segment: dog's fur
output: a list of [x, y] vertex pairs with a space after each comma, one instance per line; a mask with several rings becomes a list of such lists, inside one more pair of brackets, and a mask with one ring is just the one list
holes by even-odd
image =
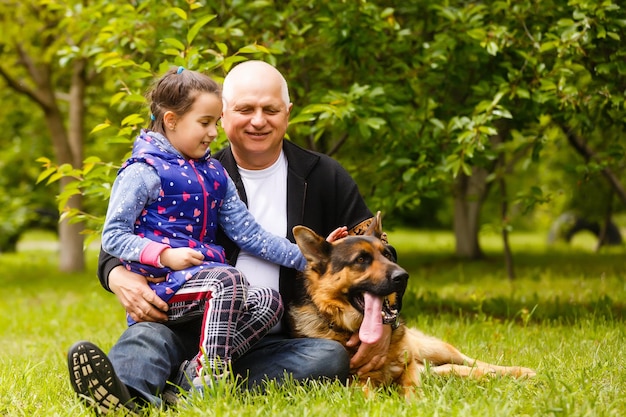
[[[295, 240], [309, 263], [304, 274], [307, 293], [305, 299], [291, 307], [290, 313], [293, 335], [299, 337], [328, 338], [345, 344], [353, 334], [359, 332], [364, 316], [363, 292], [386, 298], [381, 316], [384, 323], [398, 320], [397, 315], [401, 307], [402, 297], [408, 281], [408, 273], [393, 261], [388, 247], [379, 238], [382, 234], [379, 211], [365, 234], [361, 236], [349, 236], [331, 243], [304, 226], [295, 226], [294, 231]], [[510, 375], [515, 377], [534, 376], [534, 371], [525, 367], [493, 365], [470, 358], [449, 344], [400, 323], [391, 335], [391, 341], [385, 364], [382, 368], [352, 379], [358, 383], [375, 387], [384, 385], [397, 384], [408, 397], [415, 386], [419, 386], [421, 373], [426, 370], [439, 375], [451, 374], [468, 377], [479, 377], [485, 375]], [[353, 349], [348, 349], [351, 356], [357, 352]]]

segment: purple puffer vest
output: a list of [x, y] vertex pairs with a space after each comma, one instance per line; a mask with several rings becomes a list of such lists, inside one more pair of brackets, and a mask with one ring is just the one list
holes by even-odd
[[150, 285], [161, 299], [168, 301], [181, 286], [198, 271], [213, 263], [225, 263], [225, 253], [223, 248], [215, 243], [215, 239], [218, 226], [218, 211], [224, 200], [227, 187], [227, 173], [219, 162], [211, 158], [209, 154], [203, 159], [187, 160], [160, 147], [146, 132], [142, 131], [134, 145], [132, 155], [124, 164], [120, 171], [135, 162], [145, 162], [155, 169], [161, 179], [161, 191], [157, 200], [145, 208], [135, 223], [134, 233], [139, 236], [148, 238], [154, 241], [167, 244], [174, 248], [181, 247], [190, 247], [202, 252], [205, 257], [205, 264], [178, 271], [125, 261], [127, 269], [145, 276], [166, 277], [166, 281]]

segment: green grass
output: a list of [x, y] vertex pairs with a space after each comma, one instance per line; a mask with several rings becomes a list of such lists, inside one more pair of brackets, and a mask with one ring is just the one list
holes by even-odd
[[[410, 285], [406, 295], [403, 316], [408, 324], [452, 343], [469, 355], [491, 362], [529, 366], [538, 371], [538, 376], [530, 380], [499, 379], [469, 380], [429, 376], [425, 378], [423, 394], [408, 403], [392, 390], [381, 390], [368, 399], [357, 389], [334, 384], [306, 384], [288, 383], [282, 387], [270, 386], [266, 395], [239, 392], [231, 385], [218, 386], [211, 400], [193, 398], [177, 409], [148, 411], [145, 415], [160, 416], [490, 416], [619, 416], [626, 414], [626, 393], [624, 309], [626, 301], [625, 247], [611, 248], [593, 253], [593, 239], [583, 236], [570, 246], [547, 247], [541, 235], [512, 235], [517, 278], [511, 282], [506, 279], [497, 237], [484, 237], [481, 242], [488, 256], [484, 261], [469, 263], [453, 259], [453, 238], [447, 233], [399, 230], [390, 233], [390, 240], [399, 251], [400, 262], [411, 274]], [[76, 399], [70, 387], [66, 366], [66, 351], [78, 339], [89, 339], [108, 351], [125, 327], [124, 314], [115, 297], [101, 289], [95, 276], [96, 251], [88, 251], [89, 271], [81, 274], [59, 274], [53, 245], [40, 243], [50, 237], [34, 234], [21, 244], [18, 254], [0, 254], [0, 284], [4, 293], [0, 303], [0, 416], [86, 416], [91, 415]]]

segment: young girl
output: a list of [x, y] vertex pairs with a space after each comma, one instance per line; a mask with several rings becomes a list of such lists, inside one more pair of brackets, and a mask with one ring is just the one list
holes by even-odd
[[[259, 226], [238, 196], [235, 185], [219, 162], [211, 158], [209, 145], [217, 136], [217, 123], [223, 110], [220, 87], [208, 76], [181, 67], [169, 71], [158, 81], [148, 97], [152, 116], [148, 130], [143, 130], [135, 141], [131, 157], [123, 164], [114, 183], [102, 235], [102, 246], [105, 251], [123, 260], [127, 268], [147, 277], [154, 292], [169, 304], [168, 323], [175, 324], [199, 315], [203, 316], [200, 349], [197, 359], [199, 377], [194, 380], [195, 386], [226, 374], [229, 362], [239, 357], [266, 334], [281, 318], [283, 308], [279, 293], [269, 288], [251, 287], [241, 272], [226, 264], [224, 249], [215, 242], [217, 228], [221, 226], [227, 236], [246, 251], [269, 261], [300, 270], [304, 269], [306, 262], [296, 245], [286, 239], [268, 233]], [[331, 233], [329, 240], [345, 236], [345, 227]], [[129, 326], [135, 323], [128, 315]]]

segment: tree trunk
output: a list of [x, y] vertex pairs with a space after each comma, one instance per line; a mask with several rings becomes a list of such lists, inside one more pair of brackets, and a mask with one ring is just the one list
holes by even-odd
[[[57, 67], [50, 61], [54, 55], [53, 47], [62, 33], [53, 31], [59, 25], [61, 16], [54, 13], [47, 13], [47, 8], [37, 4], [27, 5], [28, 17], [39, 23], [29, 29], [36, 35], [37, 42], [34, 46], [27, 37], [7, 36], [2, 45], [8, 48], [14, 56], [10, 56], [0, 64], [0, 78], [4, 79], [9, 87], [33, 100], [43, 111], [45, 122], [50, 133], [57, 165], [69, 164], [74, 167], [82, 166], [84, 136], [85, 88], [87, 83], [86, 72], [87, 58], [75, 58], [69, 73], [65, 68]], [[62, 220], [59, 225], [60, 255], [60, 270], [65, 271], [83, 271], [85, 266], [83, 249], [84, 239], [82, 232], [84, 226], [80, 223], [69, 224], [68, 220]], [[66, 121], [65, 116], [59, 105], [59, 101], [63, 94], [58, 89], [55, 76], [60, 79], [70, 78], [68, 130], [65, 125]], [[82, 210], [82, 195], [69, 198], [67, 210], [78, 211]], [[60, 193], [74, 178], [62, 178], [60, 182]], [[24, 82], [24, 73], [28, 74], [30, 81]]]
[[[86, 60], [78, 59], [73, 62], [72, 77], [69, 95], [69, 116], [68, 143], [71, 154], [71, 162], [74, 167], [82, 166], [83, 159], [85, 96], [86, 78], [85, 74]], [[59, 224], [60, 258], [59, 263], [61, 272], [83, 271], [85, 267], [84, 244], [84, 226], [83, 222], [72, 223], [66, 219]], [[81, 211], [82, 207], [82, 195], [74, 195], [68, 201], [68, 209]], [[74, 179], [65, 177], [61, 183], [61, 191]]]
[[[83, 231], [84, 227], [83, 222], [71, 223], [69, 220], [65, 219], [59, 223], [59, 270], [66, 272], [79, 272], [85, 270], [84, 239]], [[82, 207], [82, 195], [75, 195], [68, 200], [67, 209], [75, 209], [80, 210]], [[66, 178], [61, 178], [60, 185], [62, 191], [66, 184], [74, 179]]]
[[[515, 279], [515, 274], [513, 261], [513, 257], [510, 245], [508, 226], [508, 208], [509, 206], [507, 193], [506, 182], [503, 171], [498, 178], [501, 200], [500, 204], [501, 208], [501, 222], [502, 224], [501, 229], [506, 270], [508, 279], [511, 280]], [[504, 157], [501, 154], [500, 159], [500, 166], [505, 166], [503, 161]]]
[[[511, 280], [515, 279], [515, 274], [513, 258], [509, 237], [509, 204], [507, 188], [506, 176], [511, 170], [515, 162], [514, 158], [507, 167], [506, 152], [500, 151], [496, 160], [496, 165], [494, 170], [497, 174], [500, 196], [501, 231], [505, 264], [508, 279]], [[501, 121], [498, 128], [499, 134], [491, 136], [491, 141], [495, 148], [498, 148], [504, 141], [510, 130], [507, 122]]]
[[[79, 223], [72, 224], [66, 219], [59, 222], [59, 266], [60, 270], [66, 272], [81, 271], [85, 268], [83, 248], [84, 238], [82, 234], [83, 226]], [[53, 112], [50, 114], [46, 114], [46, 121], [54, 144], [58, 143], [67, 144], [68, 142], [63, 123], [61, 113]], [[68, 146], [63, 146], [59, 147], [55, 146], [56, 159], [59, 165], [64, 164], [73, 164], [73, 159]], [[82, 197], [78, 195], [68, 199], [68, 205], [63, 209], [75, 209], [80, 210], [82, 206]], [[68, 177], [62, 177], [59, 183], [59, 192], [62, 193], [68, 183], [75, 179]]]
[[[69, 127], [67, 131], [64, 125], [64, 118], [57, 104], [54, 90], [46, 81], [39, 86], [49, 85], [48, 89], [41, 88], [39, 93], [47, 124], [55, 150], [56, 160], [59, 165], [68, 164], [81, 167], [83, 156], [84, 106], [85, 83], [84, 64], [80, 60], [74, 63], [69, 98]], [[59, 223], [59, 267], [61, 271], [68, 272], [83, 271], [85, 268], [83, 223], [70, 223], [66, 218]], [[77, 195], [70, 198], [66, 207], [61, 210], [82, 210], [82, 196]], [[62, 193], [67, 185], [75, 179], [64, 176], [60, 181], [60, 193]], [[45, 73], [45, 79], [49, 80], [51, 74]]]
[[479, 259], [483, 257], [483, 253], [480, 246], [478, 238], [480, 213], [483, 202], [487, 192], [487, 185], [486, 181], [488, 173], [485, 169], [473, 167], [472, 177], [459, 172], [454, 185], [454, 230], [456, 245], [456, 256], [471, 259]]
[[599, 252], [602, 246], [607, 245], [609, 240], [608, 235], [612, 219], [612, 209], [613, 203], [614, 191], [615, 190], [611, 189], [609, 194], [607, 206], [601, 226], [599, 231], [597, 243], [595, 248], [595, 252]]

